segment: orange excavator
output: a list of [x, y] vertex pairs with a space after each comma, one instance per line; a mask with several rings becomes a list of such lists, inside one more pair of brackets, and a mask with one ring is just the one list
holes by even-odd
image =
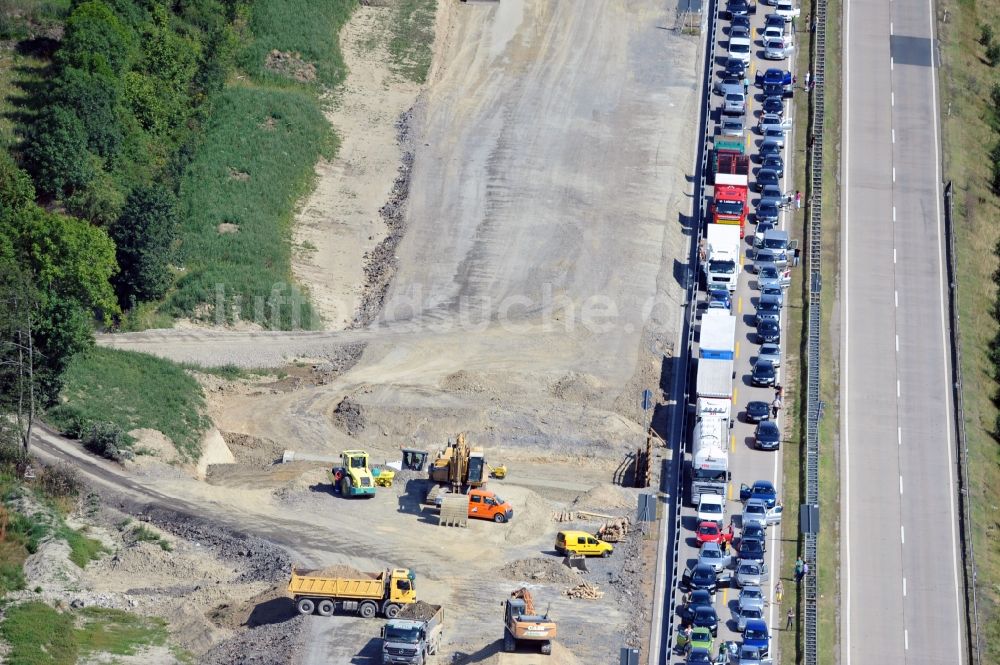
[[504, 604], [505, 611], [504, 652], [514, 652], [520, 642], [528, 642], [538, 646], [542, 654], [549, 655], [552, 649], [552, 642], [557, 636], [557, 624], [549, 619], [548, 612], [540, 615], [536, 611], [531, 593], [528, 589], [522, 587], [514, 591]]

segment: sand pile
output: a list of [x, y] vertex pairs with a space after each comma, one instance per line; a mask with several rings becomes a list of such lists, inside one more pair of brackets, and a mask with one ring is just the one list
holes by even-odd
[[[538, 494], [529, 490], [523, 490], [520, 497], [502, 496], [511, 502], [514, 512], [513, 520], [504, 531], [504, 537], [507, 542], [519, 543], [536, 539], [540, 535], [546, 533], [552, 523], [553, 506]], [[511, 489], [506, 491], [512, 492], [515, 490]]]
[[609, 483], [605, 483], [594, 487], [586, 492], [577, 496], [572, 503], [573, 508], [579, 510], [587, 510], [599, 512], [637, 507], [637, 497], [627, 489]]
[[559, 559], [536, 557], [511, 562], [500, 568], [500, 573], [508, 579], [520, 582], [533, 581], [566, 584], [572, 584], [579, 581], [579, 573], [574, 569], [567, 567]]
[[[373, 578], [377, 576], [366, 573], [346, 564], [336, 564], [320, 569], [309, 571], [307, 572], [310, 576], [329, 577], [363, 578]], [[299, 570], [299, 574], [305, 574], [307, 571]]]

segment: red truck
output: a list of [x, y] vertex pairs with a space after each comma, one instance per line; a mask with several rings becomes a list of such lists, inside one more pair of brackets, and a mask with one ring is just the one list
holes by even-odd
[[740, 238], [744, 238], [748, 206], [748, 178], [746, 174], [720, 172], [716, 174], [711, 212], [713, 223], [739, 225], [740, 229]]

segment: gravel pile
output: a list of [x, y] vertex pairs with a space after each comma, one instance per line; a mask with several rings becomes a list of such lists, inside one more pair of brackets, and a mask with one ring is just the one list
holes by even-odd
[[278, 623], [260, 626], [241, 633], [219, 644], [198, 659], [204, 665], [274, 665], [294, 662], [299, 647], [300, 637], [306, 617], [297, 616], [289, 620]]
[[356, 436], [364, 430], [366, 423], [360, 405], [348, 396], [339, 402], [334, 410], [332, 419], [335, 425], [346, 432], [349, 436]]
[[403, 607], [398, 614], [396, 618], [417, 621], [426, 621], [433, 617], [440, 607], [421, 601], [417, 601]]

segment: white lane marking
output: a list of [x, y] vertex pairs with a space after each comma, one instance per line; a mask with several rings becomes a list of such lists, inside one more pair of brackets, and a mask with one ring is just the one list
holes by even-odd
[[896, 222], [897, 217], [896, 214], [896, 207], [894, 206], [892, 206], [892, 221], [895, 222]]
[[890, 60], [890, 71], [894, 70], [894, 59], [891, 55]]
[[894, 106], [894, 92], [891, 92], [891, 106]]
[[894, 302], [896, 307], [898, 307], [898, 291], [894, 291]]
[[903, 486], [903, 478], [900, 474], [899, 481], [899, 492], [901, 496], [904, 493]]
[[897, 380], [897, 384], [896, 389], [897, 398], [900, 397], [901, 391], [901, 385], [899, 380]]
[[898, 334], [896, 335], [895, 336], [895, 349], [898, 354], [899, 351], [899, 338]]
[[893, 252], [893, 262], [894, 264], [897, 263], [897, 251], [894, 247]]
[[895, 130], [893, 129], [891, 131], [892, 141], [893, 145], [896, 141], [895, 136]]
[[904, 649], [908, 651], [908, 630], [904, 629]]
[[893, 24], [894, 23], [890, 22], [889, 33], [891, 35], [893, 35]]
[[907, 594], [906, 583], [906, 579], [904, 576], [902, 579], [902, 588], [904, 598]]
[[902, 446], [902, 434], [901, 427], [897, 427], [897, 438], [898, 446]]
[[892, 167], [892, 181], [895, 182], [896, 180], [896, 171], [895, 167]]
[[[940, 310], [943, 368], [945, 385], [951, 379], [948, 368], [949, 360], [949, 348], [946, 326], [945, 283], [943, 269], [943, 232], [941, 209], [941, 179], [938, 130], [939, 106], [935, 66], [929, 68], [932, 92], [933, 143], [934, 147], [936, 217], [938, 225], [938, 265], [940, 296]], [[961, 586], [959, 580], [957, 527], [955, 500], [955, 480], [950, 470], [954, 468], [952, 432], [950, 427], [946, 427], [946, 447], [948, 452], [949, 506], [950, 511], [954, 594], [955, 628], [949, 631], [956, 643], [950, 652], [957, 654], [961, 652], [962, 641], [960, 637], [962, 624]], [[933, 0], [928, 0], [928, 19], [929, 31], [932, 41], [936, 35], [935, 29], [936, 13]], [[946, 390], [944, 395], [945, 417], [942, 422], [950, 421], [952, 409], [950, 396]]]
[[900, 529], [901, 539], [901, 543], [905, 543], [905, 535], [904, 528], [901, 524]]

